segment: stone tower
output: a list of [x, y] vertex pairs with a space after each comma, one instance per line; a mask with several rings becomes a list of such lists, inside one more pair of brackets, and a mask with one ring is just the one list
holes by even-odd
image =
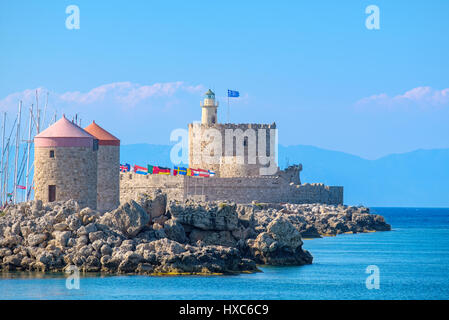
[[205, 93], [205, 97], [204, 100], [201, 104], [202, 110], [202, 124], [207, 124], [211, 125], [216, 123], [218, 122], [217, 118], [217, 114], [218, 102], [216, 102], [215, 98], [215, 94], [210, 89]]
[[104, 212], [112, 210], [119, 206], [120, 198], [119, 182], [120, 178], [119, 168], [120, 164], [120, 140], [102, 128], [93, 121], [85, 130], [93, 136], [98, 139], [97, 166], [97, 210]]
[[97, 158], [98, 140], [81, 128], [64, 117], [39, 134], [34, 137], [35, 150], [34, 153], [34, 185], [35, 199], [45, 202], [64, 201], [71, 199], [75, 200], [79, 203], [80, 208], [89, 207], [93, 209], [97, 209]]

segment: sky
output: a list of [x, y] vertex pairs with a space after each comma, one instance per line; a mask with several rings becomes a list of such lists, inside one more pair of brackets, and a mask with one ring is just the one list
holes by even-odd
[[[0, 110], [8, 113], [8, 122], [16, 116], [18, 100], [22, 100], [26, 111], [35, 100], [36, 89], [42, 109], [48, 93], [46, 124], [56, 114], [58, 118], [64, 113], [71, 118], [77, 113], [85, 127], [93, 120], [121, 139], [123, 144], [142, 143], [168, 144], [171, 131], [178, 128], [187, 128], [188, 123], [200, 120], [201, 114], [200, 102], [208, 88], [214, 90], [219, 101], [219, 123], [227, 120], [227, 89], [239, 90], [241, 97], [230, 100], [230, 121], [240, 123], [276, 123], [279, 130], [279, 142], [284, 145], [310, 145], [349, 153], [372, 160], [393, 153], [402, 153], [418, 149], [449, 148], [449, 0], [383, 1], [330, 0], [304, 1], [138, 1], [28, 1], [18, 0], [0, 2]], [[370, 15], [364, 11], [370, 4], [379, 7], [379, 29], [368, 29], [365, 22]], [[79, 9], [79, 29], [67, 29], [68, 5], [76, 5]]]

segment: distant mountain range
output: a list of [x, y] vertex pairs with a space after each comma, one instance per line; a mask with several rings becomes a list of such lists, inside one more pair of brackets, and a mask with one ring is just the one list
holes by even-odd
[[[279, 159], [280, 167], [284, 168], [290, 164], [303, 163], [301, 182], [320, 182], [330, 185], [341, 185], [345, 187], [345, 204], [375, 206], [432, 207], [449, 207], [449, 149], [418, 150], [401, 154], [393, 154], [374, 160], [368, 160], [342, 152], [327, 150], [311, 146], [299, 145], [295, 146], [279, 146]], [[164, 166], [172, 166], [170, 159], [171, 145], [136, 144], [121, 146], [121, 162], [145, 165], [149, 163]]]

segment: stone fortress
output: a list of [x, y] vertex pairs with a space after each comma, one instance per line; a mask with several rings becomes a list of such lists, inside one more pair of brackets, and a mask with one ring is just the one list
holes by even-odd
[[189, 124], [189, 168], [212, 170], [216, 173], [214, 177], [205, 177], [178, 175], [142, 175], [131, 172], [121, 173], [119, 169], [120, 165], [120, 140], [94, 122], [84, 129], [64, 117], [42, 132], [35, 136], [35, 155], [34, 170], [35, 198], [47, 202], [75, 199], [83, 207], [88, 207], [104, 212], [114, 209], [121, 203], [137, 197], [139, 193], [151, 193], [159, 189], [166, 193], [170, 200], [184, 201], [188, 199], [207, 201], [231, 201], [239, 203], [263, 202], [278, 203], [306, 203], [343, 204], [343, 187], [318, 184], [301, 184], [300, 175], [303, 165], [293, 165], [281, 171], [277, 166], [277, 133], [275, 124], [226, 124], [218, 123], [217, 113], [218, 105], [213, 92], [209, 89], [202, 104], [202, 122]]
[[[239, 203], [264, 202], [280, 203], [285, 202], [300, 204], [307, 203], [343, 204], [343, 187], [337, 186], [326, 186], [322, 184], [301, 184], [300, 177], [302, 165], [293, 165], [284, 170], [279, 170], [276, 163], [277, 141], [276, 124], [228, 124], [218, 123], [217, 112], [218, 104], [212, 91], [208, 90], [201, 105], [202, 109], [202, 116], [201, 123], [192, 123], [188, 125], [189, 133], [189, 167], [215, 171], [215, 176], [207, 178], [191, 176], [143, 175], [131, 173], [120, 173], [120, 201], [123, 202], [136, 197], [138, 193], [145, 192], [149, 193], [159, 189], [167, 193], [169, 198], [181, 201], [188, 199], [194, 199], [206, 201], [231, 201]], [[239, 151], [238, 145], [242, 146]]]

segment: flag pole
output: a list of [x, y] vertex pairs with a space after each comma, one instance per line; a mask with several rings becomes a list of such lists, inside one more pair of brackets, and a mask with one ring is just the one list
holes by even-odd
[[228, 107], [227, 118], [227, 122], [230, 123], [230, 111], [229, 96], [229, 89], [227, 93]]

